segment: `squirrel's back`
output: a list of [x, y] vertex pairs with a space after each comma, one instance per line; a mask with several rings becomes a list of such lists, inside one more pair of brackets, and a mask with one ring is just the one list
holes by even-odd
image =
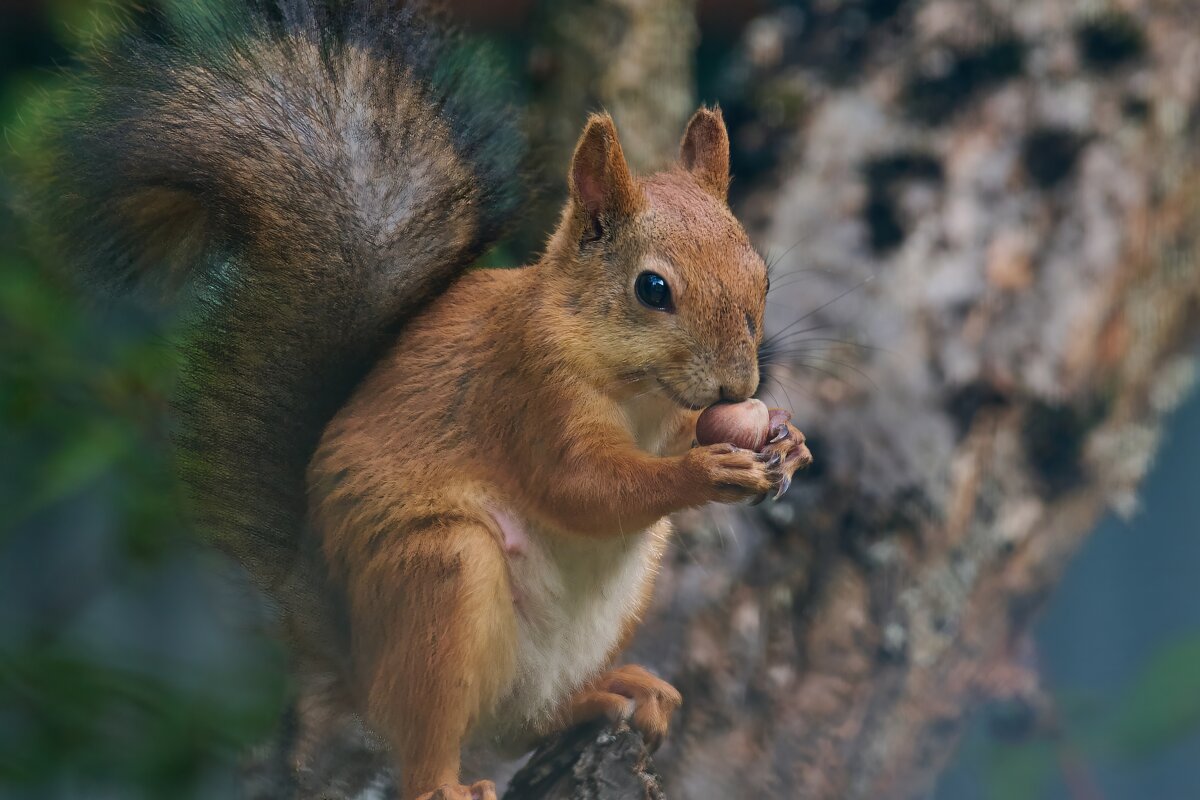
[[92, 52], [54, 126], [48, 172], [35, 178], [29, 209], [95, 284], [183, 304], [186, 317], [183, 388], [178, 399], [180, 464], [190, 486], [196, 515], [205, 533], [245, 563], [261, 586], [271, 587], [288, 577], [305, 515], [304, 470], [321, 431], [398, 325], [465, 268], [497, 234], [515, 205], [514, 177], [521, 147], [511, 113], [457, 41], [415, 9], [382, 0], [261, 0], [231, 11], [210, 8], [150, 29], [133, 25]]

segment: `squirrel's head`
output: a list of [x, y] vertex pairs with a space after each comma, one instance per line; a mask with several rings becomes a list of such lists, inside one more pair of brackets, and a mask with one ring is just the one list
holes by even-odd
[[756, 352], [760, 341], [768, 280], [766, 266], [726, 204], [729, 181], [729, 141], [720, 110], [701, 108], [688, 123], [676, 167], [642, 179], [631, 175], [612, 120], [607, 114], [592, 115], [576, 147], [569, 176], [570, 198], [547, 254], [553, 277], [565, 293], [568, 312], [579, 324], [579, 344], [586, 348], [591, 368], [601, 368], [612, 385], [635, 385], [648, 392], [647, 383], [677, 404], [697, 409], [721, 399], [742, 400], [754, 394], [760, 380]]

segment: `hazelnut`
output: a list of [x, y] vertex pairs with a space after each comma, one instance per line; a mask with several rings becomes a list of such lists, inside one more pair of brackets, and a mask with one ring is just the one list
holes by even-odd
[[741, 448], [757, 451], [763, 446], [768, 436], [770, 415], [766, 406], [762, 401], [753, 398], [739, 403], [717, 403], [705, 410], [696, 421], [696, 440], [702, 445], [729, 443]]

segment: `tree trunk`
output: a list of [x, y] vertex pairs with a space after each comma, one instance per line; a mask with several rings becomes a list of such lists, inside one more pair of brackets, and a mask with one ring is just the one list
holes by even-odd
[[[774, 263], [768, 320], [775, 337], [766, 397], [794, 409], [817, 463], [782, 503], [750, 513], [719, 508], [687, 517], [650, 615], [629, 656], [656, 667], [684, 693], [682, 716], [658, 761], [668, 796], [681, 797], [909, 798], [928, 794], [974, 708], [999, 697], [1040, 705], [1028, 628], [1068, 562], [1104, 512], [1128, 513], [1157, 446], [1164, 418], [1192, 384], [1191, 334], [1200, 283], [1196, 262], [1200, 180], [1195, 151], [1200, 64], [1192, 5], [1123, 1], [1125, 12], [1086, 16], [1067, 0], [1028, 4], [979, 1], [872, 4], [875, 17], [842, 4], [799, 20], [791, 11], [750, 29], [739, 69], [748, 100], [734, 111], [733, 141], [772, 151], [775, 163], [752, 180], [737, 209]], [[741, 152], [743, 165], [764, 155]]]
[[695, 107], [694, 62], [697, 32], [693, 0], [585, 0], [574, 2], [544, 1], [533, 25], [538, 32], [528, 60], [533, 93], [527, 113], [527, 126], [531, 148], [525, 171], [533, 195], [513, 242], [516, 257], [525, 260], [537, 253], [556, 222], [566, 195], [566, 173], [575, 144], [589, 113], [606, 110], [613, 115], [627, 160], [636, 171], [660, 169], [674, 158], [685, 124]]

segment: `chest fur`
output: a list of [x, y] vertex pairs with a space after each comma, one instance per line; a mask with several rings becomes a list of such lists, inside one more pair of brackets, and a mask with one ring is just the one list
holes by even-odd
[[[517, 622], [517, 662], [513, 681], [495, 717], [527, 730], [547, 721], [570, 694], [598, 674], [608, 663], [655, 572], [670, 523], [664, 520], [647, 530], [609, 538], [577, 537], [529, 529], [519, 547], [508, 551], [509, 571]], [[517, 731], [492, 730], [496, 738], [507, 739]]]
[[[665, 518], [644, 531], [618, 532], [600, 538], [538, 528], [500, 502], [488, 509], [501, 532], [507, 558], [511, 591], [517, 620], [516, 670], [511, 684], [492, 720], [481, 728], [492, 744], [519, 743], [521, 735], [546, 723], [568, 697], [607, 666], [634, 615], [640, 611], [671, 529]], [[681, 426], [678, 412], [660, 399], [640, 391], [618, 411], [639, 449], [659, 455], [674, 448]]]

